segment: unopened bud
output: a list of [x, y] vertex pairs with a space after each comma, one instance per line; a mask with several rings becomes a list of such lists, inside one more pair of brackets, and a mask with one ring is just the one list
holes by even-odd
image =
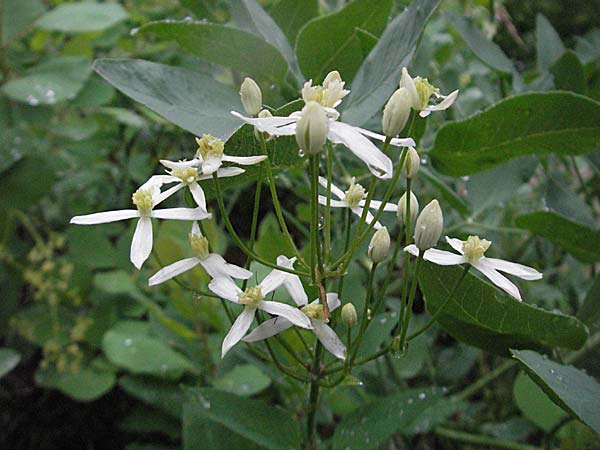
[[301, 112], [301, 116], [296, 125], [296, 140], [301, 150], [310, 155], [318, 154], [326, 141], [329, 127], [329, 123], [325, 111], [321, 105], [313, 101], [309, 101]]
[[370, 257], [374, 264], [377, 264], [384, 260], [387, 257], [390, 245], [390, 237], [388, 232], [387, 227], [382, 227], [374, 233], [369, 245], [367, 252], [368, 256]]
[[398, 203], [398, 207], [397, 211], [399, 222], [405, 225], [407, 224], [407, 210], [410, 209], [410, 223], [414, 224], [418, 214], [419, 210], [419, 205], [418, 201], [416, 197], [412, 191], [410, 191], [410, 202], [407, 206], [408, 198], [405, 191]]
[[391, 96], [384, 108], [382, 119], [382, 129], [385, 136], [392, 137], [397, 136], [405, 126], [410, 115], [412, 103], [412, 97], [406, 88], [400, 88]]
[[358, 321], [356, 309], [352, 303], [347, 303], [342, 307], [341, 314], [342, 320], [347, 327], [353, 327]]
[[433, 200], [424, 207], [416, 222], [414, 238], [416, 246], [418, 247], [420, 251], [424, 251], [436, 245], [441, 235], [443, 228], [443, 218], [442, 211], [437, 200]]
[[[258, 118], [267, 118], [272, 117], [272, 115], [270, 111], [266, 109], [262, 109], [258, 114]], [[267, 141], [271, 139], [273, 137], [268, 133], [263, 131], [263, 135]], [[254, 134], [257, 140], [260, 140], [259, 132], [255, 127], [254, 132]]]
[[241, 85], [240, 92], [241, 99], [244, 109], [246, 113], [252, 116], [256, 116], [259, 112], [261, 108], [262, 104], [262, 96], [261, 89], [253, 79], [246, 77]]
[[401, 172], [406, 178], [411, 179], [417, 174], [420, 166], [420, 158], [418, 152], [412, 147], [408, 147], [406, 158], [401, 170]]

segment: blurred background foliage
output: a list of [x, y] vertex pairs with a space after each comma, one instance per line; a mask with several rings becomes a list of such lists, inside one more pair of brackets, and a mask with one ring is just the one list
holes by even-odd
[[[10, 449], [54, 449], [109, 448], [133, 450], [220, 448], [251, 448], [244, 436], [226, 435], [227, 419], [199, 415], [180, 386], [211, 386], [220, 392], [258, 398], [293, 409], [302, 401], [303, 389], [240, 347], [220, 361], [220, 342], [229, 325], [217, 300], [192, 293], [205, 289], [208, 278], [199, 268], [157, 289], [147, 288], [147, 277], [163, 265], [188, 256], [187, 224], [163, 222], [158, 229], [154, 256], [139, 274], [128, 263], [131, 224], [116, 223], [92, 228], [68, 226], [69, 218], [78, 214], [130, 207], [130, 194], [154, 172], [159, 158], [189, 158], [194, 150], [192, 135], [117, 90], [90, 68], [96, 58], [136, 58], [189, 69], [230, 86], [234, 95], [245, 73], [195, 49], [183, 49], [158, 30], [140, 28], [149, 22], [166, 19], [207, 21], [246, 29], [238, 0], [131, 0], [119, 2], [72, 2], [32, 0], [2, 0], [0, 32], [0, 378], [0, 447]], [[461, 89], [455, 108], [432, 118], [420, 132], [422, 148], [429, 149], [442, 122], [466, 118], [514, 93], [569, 90], [600, 101], [600, 1], [445, 1], [427, 25], [410, 70], [433, 81], [444, 92]], [[544, 282], [527, 285], [525, 299], [544, 308], [580, 316], [597, 333], [600, 284], [589, 275], [590, 262], [565, 246], [529, 234], [514, 218], [545, 207], [599, 233], [600, 151], [574, 158], [558, 155], [526, 156], [471, 176], [450, 179], [425, 163], [418, 186], [419, 197], [441, 196], [449, 207], [446, 232], [485, 233], [502, 255], [544, 269]], [[404, 359], [371, 362], [357, 372], [365, 387], [344, 386], [326, 393], [318, 417], [323, 436], [333, 435], [332, 425], [370, 399], [432, 384], [462, 388], [497, 365], [498, 357], [459, 342], [436, 326], [424, 338], [414, 342]], [[470, 402], [453, 409], [454, 419], [471, 430], [514, 442], [537, 442], [566, 417], [524, 374], [514, 371]], [[343, 9], [344, 0], [305, 1], [269, 0], [260, 2], [296, 48], [302, 70], [310, 72], [319, 35], [303, 37], [303, 26], [316, 16]], [[301, 167], [279, 175], [284, 207], [299, 238], [308, 222], [308, 193], [290, 189], [292, 177], [306, 177]], [[425, 432], [443, 421], [432, 413], [426, 424], [388, 439], [390, 448], [464, 448], [468, 447]], [[248, 234], [253, 186], [247, 182], [230, 186], [226, 198], [242, 236]], [[256, 252], [270, 259], [285, 251], [286, 241], [277, 241], [277, 223], [264, 200]], [[299, 96], [292, 74], [281, 80], [261, 81], [266, 105], [277, 108]], [[559, 434], [561, 448], [598, 448], [597, 437], [577, 421], [566, 424]], [[385, 21], [357, 35], [358, 49], [343, 75], [348, 82], [385, 27]], [[213, 247], [233, 262], [243, 263], [243, 255], [230, 247], [214, 219], [207, 226]], [[390, 331], [394, 312], [382, 314], [368, 339], [375, 350]], [[365, 269], [359, 260], [350, 270], [347, 292], [364, 293]], [[594, 376], [600, 376], [597, 355], [576, 361]], [[390, 16], [401, 13], [408, 1], [393, 1]], [[416, 323], [426, 321], [422, 303], [416, 302]], [[377, 116], [368, 123], [376, 130], [380, 122]]]

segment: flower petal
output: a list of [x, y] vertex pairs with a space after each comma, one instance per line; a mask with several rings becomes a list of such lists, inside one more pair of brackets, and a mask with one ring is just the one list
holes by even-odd
[[211, 278], [230, 277], [241, 279], [247, 279], [252, 276], [252, 272], [232, 264], [227, 263], [219, 254], [212, 253], [208, 255], [208, 257], [199, 262]]
[[522, 279], [529, 280], [537, 280], [542, 278], [543, 274], [539, 272], [535, 269], [524, 265], [500, 259], [484, 257], [480, 259], [485, 260], [485, 264], [489, 264], [495, 269], [518, 277]]
[[464, 254], [463, 250], [463, 246], [464, 242], [462, 240], [455, 238], [451, 238], [447, 236], [445, 237], [447, 242], [453, 249], [461, 254]]
[[[370, 225], [374, 219], [374, 217], [372, 213], [371, 212], [367, 212], [365, 219], [365, 224]], [[363, 208], [356, 206], [358, 207], [351, 208], [352, 212], [359, 217], [362, 217], [363, 209]], [[383, 227], [382, 226], [379, 222], [376, 222], [374, 226], [375, 229], [378, 230]]]
[[312, 329], [312, 326], [308, 317], [300, 310], [289, 305], [283, 303], [271, 301], [262, 301], [258, 307], [264, 311], [270, 314], [284, 317], [294, 324], [303, 328]]
[[[398, 208], [397, 204], [391, 203], [386, 203], [385, 208], [384, 206], [384, 211], [391, 211], [396, 212]], [[381, 201], [373, 200], [371, 200], [369, 206], [370, 209], [378, 209], [381, 207], [382, 203]], [[364, 207], [365, 201], [366, 200], [362, 200], [359, 202], [359, 206]]]
[[179, 184], [173, 186], [163, 192], [160, 192], [155, 198], [153, 207], [155, 207], [163, 201], [171, 196], [180, 190], [184, 187], [184, 184], [179, 179]]
[[266, 132], [271, 135], [276, 136], [293, 135], [295, 134], [296, 124], [298, 117], [285, 117], [277, 116], [262, 118], [252, 118], [246, 117], [239, 113], [231, 110], [231, 114], [237, 117], [246, 123], [255, 126], [260, 132]]
[[[332, 182], [331, 185], [331, 192], [335, 195], [341, 200], [345, 200], [345, 193], [338, 187]], [[319, 176], [318, 179], [319, 183], [323, 188], [327, 189], [327, 179], [323, 177]]]
[[222, 157], [212, 157], [205, 159], [202, 163], [201, 167], [203, 175], [211, 175], [217, 171], [221, 167], [222, 161]]
[[161, 209], [152, 211], [151, 216], [154, 218], [162, 219], [183, 220], [199, 220], [210, 219], [213, 215], [199, 207], [197, 208], [177, 208]]
[[278, 316], [264, 322], [255, 328], [245, 337], [242, 340], [246, 342], [255, 342], [261, 340], [266, 339], [286, 330], [293, 326], [293, 325], [290, 321], [283, 317]]
[[337, 121], [331, 121], [328, 136], [333, 143], [346, 145], [345, 146], [368, 166], [369, 170], [378, 178], [388, 179], [392, 177], [393, 169], [393, 164], [389, 157], [388, 157], [368, 139], [360, 133], [356, 127]]
[[340, 301], [337, 293], [327, 293], [326, 295], [327, 299], [327, 303], [330, 311], [332, 311], [336, 309], [340, 306], [341, 302]]
[[414, 256], [419, 256], [419, 251], [418, 247], [414, 244], [413, 244], [406, 246], [403, 250]]
[[515, 284], [514, 284], [504, 276], [498, 272], [492, 267], [485, 263], [485, 261], [483, 258], [472, 265], [476, 268], [494, 284], [498, 287], [506, 292], [513, 297], [522, 302], [521, 296], [519, 290]]
[[238, 296], [237, 294], [243, 292], [230, 278], [220, 277], [219, 278], [215, 278], [210, 282], [208, 286], [209, 290], [210, 290], [221, 298], [225, 299], [234, 303], [238, 303]]
[[136, 226], [132, 240], [130, 252], [130, 259], [134, 266], [139, 270], [143, 264], [148, 258], [151, 252], [153, 243], [153, 232], [151, 219], [148, 217], [141, 217]]
[[197, 205], [205, 211], [207, 210], [206, 200], [205, 195], [203, 190], [197, 182], [191, 182], [188, 186], [193, 198]]
[[257, 164], [265, 160], [268, 157], [265, 155], [261, 155], [244, 157], [240, 157], [224, 155], [223, 154], [222, 161], [231, 162], [242, 165], [252, 165]]
[[224, 339], [222, 345], [222, 357], [238, 342], [243, 338], [253, 321], [255, 314], [256, 308], [247, 306], [244, 309], [234, 322], [230, 330]]
[[413, 109], [418, 110], [420, 107], [420, 98], [418, 93], [413, 79], [410, 75], [405, 67], [402, 68], [402, 73], [400, 82], [399, 87], [405, 87], [410, 94], [412, 102]]
[[278, 270], [274, 269], [264, 278], [260, 284], [261, 288], [262, 295], [266, 296], [273, 291], [282, 285], [286, 277], [286, 273]]
[[154, 286], [160, 284], [177, 276], [191, 269], [200, 263], [199, 259], [195, 257], [191, 257], [178, 261], [163, 268], [150, 278], [148, 282], [149, 286]]
[[328, 351], [338, 358], [344, 360], [346, 356], [346, 349], [344, 345], [331, 327], [330, 327], [323, 321], [316, 319], [311, 320], [314, 330], [313, 330], [319, 340]]
[[[394, 138], [390, 140], [390, 145], [403, 147], [410, 146], [416, 146], [415, 141], [411, 138]], [[372, 132], [372, 131], [356, 127], [359, 132], [364, 135], [377, 140], [384, 142], [387, 138], [386, 136], [376, 133]]]
[[164, 184], [168, 184], [176, 182], [181, 182], [181, 179], [177, 177], [169, 175], [153, 175], [147, 182], [142, 185], [142, 189], [144, 186], [153, 185], [161, 186]]
[[429, 248], [431, 249], [426, 250], [423, 257], [426, 260], [436, 264], [445, 266], [450, 265], [459, 265], [467, 262], [464, 256], [457, 254], [433, 248]]
[[[290, 273], [284, 272], [285, 277], [283, 282], [284, 286], [294, 301], [299, 306], [305, 306], [308, 302], [308, 298], [300, 279], [298, 276]], [[277, 265], [290, 269], [293, 269], [293, 265], [297, 258], [287, 258], [284, 254], [277, 257]]]
[[138, 210], [129, 209], [125, 210], [108, 211], [73, 217], [70, 221], [71, 224], [88, 225], [107, 223], [123, 220], [140, 217]]
[[422, 111], [418, 114], [422, 117], [428, 116], [431, 112], [436, 111], [444, 110], [450, 107], [455, 101], [457, 97], [459, 91], [456, 90], [446, 96], [438, 95], [438, 98], [444, 98], [441, 102], [435, 105], [429, 105]]
[[[345, 202], [346, 201], [332, 199], [330, 201], [330, 206], [333, 207], [341, 207], [343, 208], [348, 206]], [[319, 204], [324, 205], [328, 204], [327, 203], [327, 199], [324, 195], [320, 195], [319, 194], [318, 199]]]

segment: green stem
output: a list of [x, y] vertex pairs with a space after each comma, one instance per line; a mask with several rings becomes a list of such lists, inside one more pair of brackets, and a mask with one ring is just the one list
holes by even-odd
[[513, 450], [542, 450], [538, 447], [519, 443], [500, 440], [483, 435], [478, 435], [446, 428], [442, 427], [435, 428], [435, 433], [446, 438], [472, 444], [496, 447], [499, 448]]
[[373, 310], [374, 314], [377, 313], [379, 307], [383, 301], [390, 281], [391, 277], [400, 249], [402, 246], [402, 228], [401, 228], [395, 243], [393, 252], [392, 257], [387, 269], [386, 274], [384, 278], [383, 284], [378, 294], [378, 298], [376, 302], [375, 306]]
[[331, 192], [332, 178], [333, 160], [332, 156], [333, 150], [331, 142], [328, 140], [327, 151], [327, 179], [326, 200], [325, 223], [325, 234], [324, 257], [327, 264], [329, 261], [331, 246]]
[[[263, 170], [262, 165], [259, 169], [259, 173], [256, 186], [252, 217], [251, 227], [250, 234], [249, 250], [253, 251], [255, 242], [258, 222], [258, 216], [260, 205], [260, 200], [262, 188]], [[249, 269], [252, 259], [251, 255], [247, 257], [244, 267], [247, 269]], [[242, 283], [242, 290], [246, 290], [248, 279], [244, 279]]]
[[312, 368], [313, 378], [310, 385], [307, 418], [307, 441], [310, 447], [316, 449], [315, 435], [316, 415], [318, 405], [319, 387], [319, 380], [321, 375], [320, 370], [321, 370], [320, 365], [323, 348], [319, 340], [316, 341], [314, 363]]
[[374, 277], [378, 264], [374, 263], [371, 268], [367, 284], [367, 289], [364, 307], [360, 325], [358, 333], [356, 338], [352, 344], [352, 356], [347, 360], [346, 369], [346, 374], [350, 371], [357, 355], [366, 329], [369, 322], [368, 317], [368, 312], [372, 295]]
[[412, 312], [412, 308], [415, 296], [418, 283], [418, 278], [423, 259], [423, 253], [425, 252], [421, 252], [417, 258], [412, 281], [410, 294], [406, 308], [406, 311], [404, 321], [401, 332], [398, 350], [403, 351], [405, 347], [408, 328], [410, 321]]
[[316, 284], [317, 280], [316, 268], [317, 266], [317, 255], [318, 251], [317, 246], [318, 222], [318, 160], [316, 155], [310, 155], [310, 173], [311, 195], [311, 215], [310, 238], [310, 255], [311, 277], [312, 284]]
[[466, 388], [453, 396], [457, 400], [465, 400], [473, 395], [511, 368], [518, 364], [514, 359], [509, 359], [501, 364], [496, 368], [477, 380]]
[[[344, 246], [343, 253], [345, 254], [348, 249], [350, 241], [350, 228], [351, 230], [350, 219], [351, 211], [348, 207], [345, 211], [344, 230], [345, 228]], [[345, 276], [345, 272], [342, 272], [339, 279], [337, 291], [338, 295], [338, 298], [342, 298]]]

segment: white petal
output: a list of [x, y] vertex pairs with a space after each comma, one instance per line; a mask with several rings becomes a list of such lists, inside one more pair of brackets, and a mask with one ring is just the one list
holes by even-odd
[[[241, 174], [245, 172], [245, 169], [244, 169], [237, 167], [221, 167], [217, 172], [217, 177], [219, 178], [223, 178], [236, 176]], [[205, 175], [201, 175], [200, 179], [204, 179]]]
[[326, 295], [327, 299], [327, 303], [330, 311], [332, 311], [336, 309], [340, 306], [341, 302], [340, 301], [337, 293], [327, 293]]
[[160, 160], [160, 163], [164, 166], [172, 170], [175, 169], [179, 169], [191, 167], [198, 167], [203, 162], [199, 159], [195, 158], [191, 160], [177, 161], [178, 162], [167, 160]]
[[285, 279], [286, 273], [275, 269], [274, 269], [264, 278], [260, 284], [261, 288], [262, 295], [266, 296], [273, 291], [282, 285]]
[[140, 188], [142, 188], [146, 187], [150, 185], [162, 186], [164, 184], [168, 184], [176, 182], [181, 182], [181, 179], [177, 177], [169, 175], [154, 175]]
[[[369, 226], [374, 219], [374, 218], [373, 214], [371, 212], [367, 212], [365, 219], [365, 223]], [[352, 212], [359, 217], [362, 217], [363, 210], [364, 209], [357, 206], [358, 207], [351, 208]], [[375, 230], [379, 230], [383, 226], [378, 222], [376, 222], [374, 226]]]
[[520, 301], [522, 300], [520, 293], [516, 285], [509, 280], [498, 272], [492, 267], [484, 263], [481, 259], [472, 265], [476, 268], [494, 284], [498, 287], [506, 292], [513, 297]]
[[[335, 195], [341, 200], [345, 200], [345, 194], [339, 187], [335, 186], [333, 182], [331, 184], [331, 192]], [[319, 176], [318, 179], [319, 183], [323, 188], [327, 189], [327, 179], [323, 177]]]
[[191, 257], [176, 262], [165, 267], [160, 270], [154, 275], [149, 279], [149, 286], [152, 286], [160, 284], [177, 276], [191, 269], [200, 263], [199, 259], [195, 257]]
[[153, 243], [153, 236], [152, 223], [150, 217], [141, 217], [138, 222], [132, 239], [130, 254], [130, 259], [136, 268], [140, 269], [143, 264], [148, 258], [151, 252]]
[[315, 333], [319, 340], [328, 351], [338, 358], [344, 360], [346, 356], [346, 349], [344, 345], [335, 333], [332, 328], [328, 326], [325, 322], [314, 318], [311, 322]]
[[[308, 302], [308, 298], [300, 279], [298, 276], [290, 273], [284, 272], [285, 278], [283, 282], [284, 286], [294, 301], [299, 306], [305, 306]], [[279, 255], [277, 258], [277, 265], [289, 269], [293, 269], [293, 266], [296, 261], [297, 257], [288, 258], [284, 255]]]
[[227, 263], [220, 255], [213, 253], [208, 255], [208, 257], [200, 261], [201, 265], [212, 278], [227, 277], [231, 277], [239, 279], [247, 279], [252, 276], [252, 272], [232, 264]]
[[[391, 211], [396, 212], [398, 208], [397, 204], [391, 203], [386, 203], [385, 208], [384, 206], [384, 211]], [[373, 200], [372, 199], [369, 205], [369, 208], [374, 209], [378, 209], [381, 207], [382, 203], [381, 201]], [[364, 207], [365, 201], [366, 200], [362, 200], [359, 202], [359, 206]]]
[[242, 292], [241, 290], [230, 278], [220, 277], [221, 278], [216, 278], [211, 281], [208, 286], [209, 290], [210, 290], [221, 298], [228, 300], [234, 303], [238, 303], [238, 296], [237, 294]]
[[518, 277], [522, 279], [529, 280], [537, 280], [542, 278], [543, 274], [531, 267], [516, 263], [507, 261], [500, 259], [483, 257], [480, 261], [484, 259], [485, 264], [489, 264], [495, 269]]
[[198, 224], [198, 222], [194, 221], [192, 225], [191, 234], [194, 236], [202, 236], [201, 230]]
[[[340, 207], [344, 208], [348, 206], [347, 205], [344, 201], [332, 199], [330, 201], [330, 206], [333, 207]], [[324, 205], [328, 204], [327, 203], [327, 198], [324, 196], [320, 195], [319, 194], [318, 199], [319, 204]]]
[[300, 310], [289, 305], [283, 303], [271, 301], [262, 301], [258, 307], [264, 311], [270, 314], [284, 317], [297, 326], [309, 329], [312, 328], [309, 318]]
[[202, 162], [202, 167], [201, 165], [202, 173], [205, 175], [211, 175], [216, 172], [218, 171], [218, 170], [221, 166], [222, 162], [222, 158], [220, 157], [211, 157], [213, 158], [208, 158]]
[[419, 251], [418, 247], [414, 244], [413, 244], [406, 246], [403, 250], [416, 257], [419, 256]]
[[184, 187], [184, 184], [183, 184], [180, 179], [177, 185], [173, 186], [165, 191], [158, 194], [155, 199], [154, 202], [154, 207], [180, 190]]
[[188, 185], [193, 198], [197, 205], [205, 211], [207, 210], [206, 200], [205, 195], [203, 190], [197, 182], [194, 182]]
[[393, 164], [391, 160], [368, 139], [364, 136], [354, 127], [348, 124], [336, 121], [331, 121], [328, 136], [331, 141], [335, 143], [344, 145], [368, 166], [369, 170], [378, 178], [388, 179], [392, 177], [393, 169]]
[[268, 157], [265, 155], [261, 155], [244, 157], [240, 157], [224, 155], [223, 154], [222, 161], [231, 162], [242, 165], [252, 165], [257, 164], [265, 160]]
[[163, 219], [182, 220], [201, 220], [208, 219], [212, 217], [212, 215], [201, 208], [174, 208], [154, 210], [151, 214], [153, 218]]
[[279, 316], [268, 320], [264, 322], [255, 328], [245, 337], [242, 340], [246, 342], [254, 342], [268, 338], [288, 329], [294, 325], [285, 318]]
[[[390, 145], [403, 147], [406, 146], [416, 146], [415, 141], [411, 138], [394, 138], [390, 140]], [[378, 141], [384, 142], [387, 138], [386, 136], [364, 129], [357, 127], [357, 129], [360, 133], [373, 139], [380, 140]]]
[[295, 133], [296, 123], [298, 119], [297, 117], [283, 117], [277, 116], [262, 118], [248, 118], [237, 112], [231, 110], [231, 114], [239, 118], [243, 121], [256, 127], [260, 132], [266, 132], [271, 135], [275, 136], [294, 135]]
[[243, 338], [253, 321], [255, 314], [256, 308], [252, 307], [245, 307], [244, 309], [234, 322], [230, 330], [224, 339], [222, 345], [222, 357], [238, 342]]
[[71, 219], [69, 223], [83, 225], [89, 225], [113, 222], [133, 218], [140, 217], [138, 210], [129, 209], [127, 210], [119, 210], [96, 213], [80, 216], [76, 216]]
[[457, 90], [445, 96], [439, 94], [438, 98], [444, 98], [441, 102], [435, 105], [431, 105], [427, 106], [424, 110], [420, 112], [420, 117], [425, 117], [433, 111], [437, 111], [444, 110], [450, 107], [455, 101], [457, 97], [459, 91]]
[[405, 67], [402, 67], [402, 73], [401, 78], [399, 86], [407, 89], [411, 96], [412, 104], [413, 109], [418, 110], [420, 107], [420, 98], [418, 93], [413, 79], [410, 75]]
[[426, 250], [423, 257], [426, 260], [436, 264], [445, 266], [450, 265], [459, 265], [467, 262], [464, 256], [449, 252], [433, 248], [429, 248], [431, 249]]
[[463, 250], [463, 246], [464, 242], [462, 240], [455, 238], [451, 238], [447, 236], [445, 237], [447, 242], [453, 249], [461, 254], [464, 254]]

